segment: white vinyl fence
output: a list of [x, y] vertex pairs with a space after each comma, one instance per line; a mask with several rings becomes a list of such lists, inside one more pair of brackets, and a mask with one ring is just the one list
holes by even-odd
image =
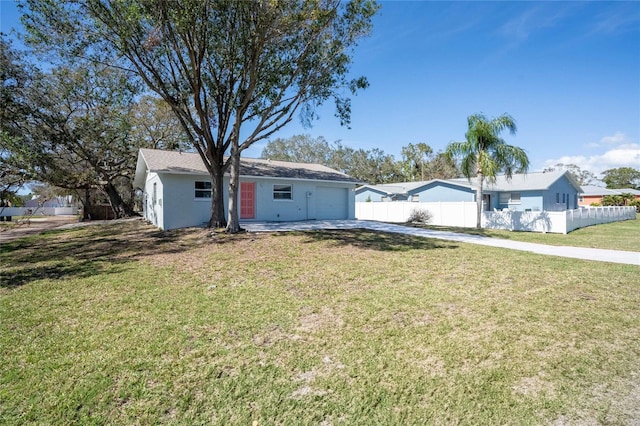
[[74, 207], [0, 207], [0, 217], [7, 217], [24, 216], [32, 214], [37, 215], [53, 216], [54, 215], [74, 215], [78, 214], [78, 209]]
[[393, 202], [356, 202], [356, 218], [360, 220], [370, 220], [397, 223], [406, 223], [412, 211], [416, 209], [428, 211], [432, 217], [429, 223], [433, 225], [444, 226], [475, 227], [476, 223], [476, 202], [408, 202], [397, 201]]
[[[483, 227], [487, 228], [523, 231], [559, 233], [565, 234], [579, 228], [598, 224], [637, 218], [635, 207], [590, 207], [573, 210], [557, 211], [513, 211], [483, 212]], [[398, 223], [405, 223], [414, 209], [426, 210], [431, 214], [432, 218], [429, 224], [439, 226], [476, 227], [476, 202], [470, 202], [356, 202], [356, 218], [362, 220], [369, 220]]]
[[599, 224], [625, 220], [634, 220], [637, 216], [636, 208], [631, 206], [618, 207], [616, 206], [607, 206], [605, 207], [592, 207], [566, 211], [567, 219], [567, 226], [566, 233], [579, 228]]

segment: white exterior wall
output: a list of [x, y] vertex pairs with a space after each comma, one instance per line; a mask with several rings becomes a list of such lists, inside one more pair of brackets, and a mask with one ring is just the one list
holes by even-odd
[[[163, 210], [164, 199], [163, 190], [163, 183], [157, 173], [152, 172], [147, 174], [144, 187], [143, 202], [143, 217], [154, 225], [162, 229], [165, 229]], [[155, 200], [153, 193], [154, 184], [156, 184], [156, 195]]]

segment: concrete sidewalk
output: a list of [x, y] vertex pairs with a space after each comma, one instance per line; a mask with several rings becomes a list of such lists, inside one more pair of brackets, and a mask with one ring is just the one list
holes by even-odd
[[606, 262], [634, 265], [640, 265], [640, 252], [634, 252], [566, 246], [553, 246], [534, 243], [530, 243], [451, 232], [423, 229], [379, 222], [354, 220], [321, 220], [317, 221], [285, 222], [244, 222], [240, 225], [250, 232], [306, 231], [313, 230], [363, 229], [431, 238], [525, 251], [546, 255]]

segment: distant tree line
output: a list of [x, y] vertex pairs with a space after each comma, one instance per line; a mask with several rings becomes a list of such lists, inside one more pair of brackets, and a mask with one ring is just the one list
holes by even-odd
[[391, 155], [378, 148], [367, 150], [361, 148], [357, 149], [345, 146], [341, 141], [329, 143], [323, 136], [315, 137], [308, 135], [296, 135], [289, 138], [277, 138], [269, 142], [261, 153], [261, 158], [285, 161], [313, 163], [322, 164], [347, 174], [365, 183], [374, 184], [390, 183], [404, 181], [416, 181], [436, 179], [446, 179], [460, 177], [461, 173], [454, 159], [442, 152], [434, 152], [430, 146], [423, 142], [415, 144], [410, 143], [401, 148], [401, 159], [397, 160]]

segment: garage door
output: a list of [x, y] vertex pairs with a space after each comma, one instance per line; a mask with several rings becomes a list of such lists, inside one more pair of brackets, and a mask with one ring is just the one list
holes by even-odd
[[318, 187], [317, 192], [316, 204], [317, 206], [317, 219], [348, 219], [348, 189], [344, 188]]

